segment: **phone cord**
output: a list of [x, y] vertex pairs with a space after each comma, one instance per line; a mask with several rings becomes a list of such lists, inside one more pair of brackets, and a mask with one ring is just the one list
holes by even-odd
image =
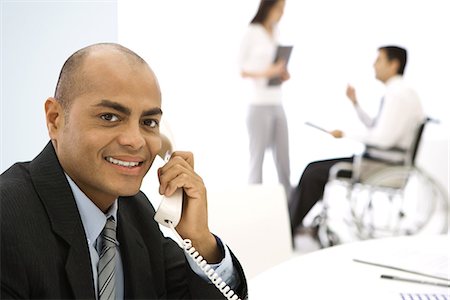
[[177, 232], [173, 226], [172, 222], [169, 221], [169, 226], [172, 231], [177, 238], [180, 246], [193, 260], [201, 269], [207, 276], [211, 281], [227, 299], [232, 300], [241, 300], [229, 286], [222, 279], [211, 267], [208, 263], [199, 253], [192, 245], [191, 240], [187, 239], [183, 239]]

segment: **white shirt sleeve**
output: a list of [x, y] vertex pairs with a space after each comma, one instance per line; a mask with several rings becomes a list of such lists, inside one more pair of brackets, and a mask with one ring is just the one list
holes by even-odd
[[356, 111], [358, 117], [363, 124], [368, 128], [372, 127], [372, 126], [374, 122], [374, 118], [370, 117], [361, 107], [358, 103], [354, 107]]
[[252, 72], [258, 70], [258, 65], [255, 69], [254, 58], [254, 47], [258, 47], [260, 37], [259, 36], [258, 28], [254, 25], [250, 25], [247, 30], [242, 39], [239, 50], [238, 57], [238, 62], [239, 68], [243, 71]]

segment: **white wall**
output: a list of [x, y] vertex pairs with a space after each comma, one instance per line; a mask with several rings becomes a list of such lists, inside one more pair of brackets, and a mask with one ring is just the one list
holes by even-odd
[[[304, 121], [312, 121], [330, 129], [339, 128], [347, 129], [360, 126], [345, 95], [346, 83], [354, 84], [364, 105], [375, 112], [384, 87], [374, 79], [372, 65], [379, 46], [391, 43], [399, 44], [408, 48], [410, 57], [405, 76], [416, 88], [422, 99], [427, 113], [442, 122], [428, 130], [426, 139], [433, 141], [433, 148], [441, 149], [418, 159], [422, 164], [433, 172], [444, 185], [448, 186], [448, 145], [450, 116], [447, 108], [450, 92], [447, 86], [450, 66], [450, 41], [447, 37], [450, 26], [445, 0], [418, 1], [392, 0], [369, 1], [345, 0], [300, 1], [288, 0], [284, 16], [280, 24], [283, 43], [295, 45], [290, 64], [291, 79], [284, 87], [286, 108], [290, 126], [292, 183], [296, 184], [306, 163], [312, 160], [340, 155], [348, 155], [360, 149], [360, 145], [348, 140], [335, 140], [326, 135], [304, 126]], [[118, 0], [119, 41], [137, 51], [148, 60], [159, 78], [163, 93], [164, 118], [175, 140], [176, 148], [192, 150], [195, 154], [197, 168], [208, 185], [241, 184], [246, 182], [248, 154], [245, 120], [246, 104], [246, 87], [239, 75], [236, 60], [239, 43], [248, 23], [256, 11], [259, 0], [237, 0], [219, 1], [197, 0], [156, 0], [150, 1]], [[265, 165], [265, 179], [269, 182], [276, 182], [276, 174], [270, 156]]]
[[80, 48], [92, 43], [106, 41], [117, 42], [117, 1], [21, 1], [1, 0], [0, 12], [1, 20], [1, 69], [0, 130], [0, 173], [7, 169], [13, 162], [33, 159], [48, 141], [48, 136], [45, 124], [44, 102], [48, 97], [53, 95], [60, 69], [68, 56]]

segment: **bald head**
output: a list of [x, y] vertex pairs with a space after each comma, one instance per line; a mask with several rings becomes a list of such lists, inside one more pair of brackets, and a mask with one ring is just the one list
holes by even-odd
[[[68, 58], [62, 67], [57, 84], [54, 97], [59, 102], [60, 102], [65, 111], [69, 110], [72, 100], [78, 96], [87, 92], [94, 88], [92, 79], [88, 74], [88, 69], [91, 62], [100, 59], [109, 57], [120, 58], [120, 63], [126, 63], [132, 68], [145, 67], [149, 68], [146, 62], [138, 55], [129, 49], [118, 44], [110, 43], [101, 43], [88, 46], [77, 51]], [[111, 61], [111, 65], [117, 63], [117, 61]]]

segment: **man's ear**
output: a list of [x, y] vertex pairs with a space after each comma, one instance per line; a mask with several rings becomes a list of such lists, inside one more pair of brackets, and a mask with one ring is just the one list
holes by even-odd
[[46, 100], [45, 104], [45, 108], [46, 120], [48, 131], [51, 140], [57, 140], [58, 131], [61, 130], [62, 126], [64, 122], [64, 112], [62, 107], [60, 103], [54, 98], [51, 97]]
[[391, 62], [391, 68], [394, 75], [398, 74], [398, 73], [400, 66], [400, 61], [397, 59], [393, 59]]

